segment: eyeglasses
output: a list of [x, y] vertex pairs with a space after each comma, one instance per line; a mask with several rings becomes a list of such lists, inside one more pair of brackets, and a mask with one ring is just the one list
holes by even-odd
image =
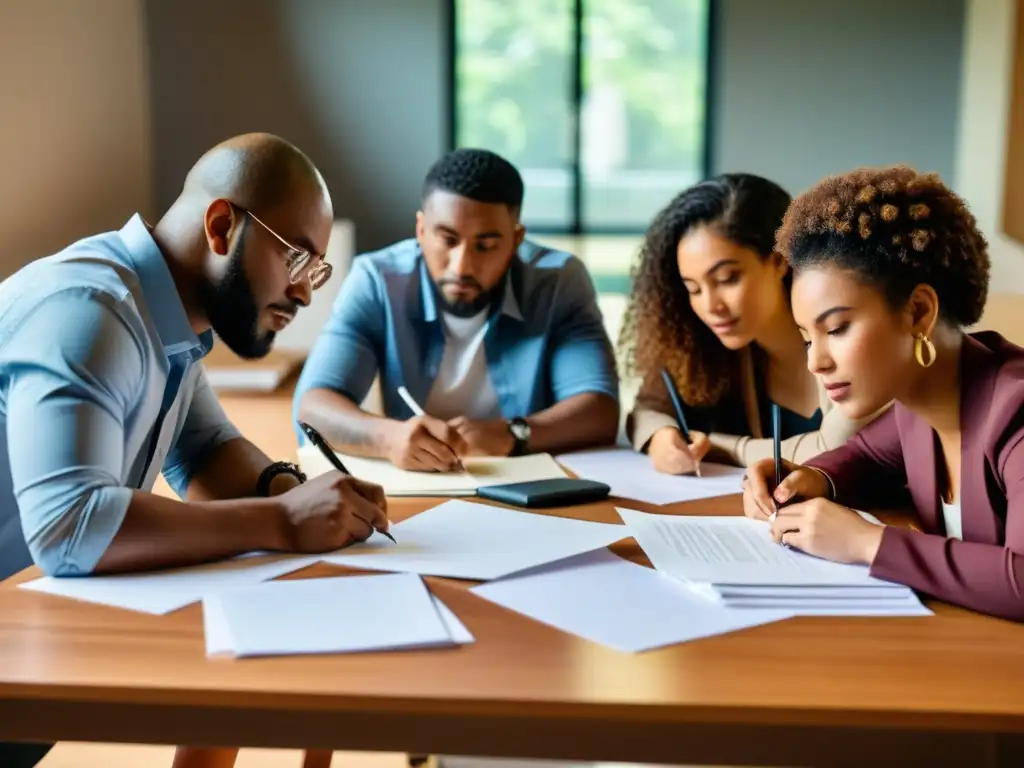
[[320, 288], [330, 277], [333, 270], [331, 265], [325, 261], [325, 254], [317, 255], [291, 244], [249, 210], [238, 206], [242, 210], [282, 244], [287, 250], [286, 265], [291, 283], [297, 283], [307, 275], [313, 290]]

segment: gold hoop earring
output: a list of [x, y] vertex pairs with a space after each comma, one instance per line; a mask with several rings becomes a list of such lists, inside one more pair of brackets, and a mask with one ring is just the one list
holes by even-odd
[[[927, 368], [934, 364], [937, 356], [936, 348], [931, 340], [922, 333], [915, 334], [914, 352], [916, 360], [921, 367]], [[927, 361], [925, 358], [925, 349], [927, 349]]]

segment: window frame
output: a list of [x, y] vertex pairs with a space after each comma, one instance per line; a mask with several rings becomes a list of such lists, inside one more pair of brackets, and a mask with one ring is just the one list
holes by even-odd
[[[596, 227], [591, 224], [585, 226], [584, 205], [585, 185], [581, 166], [582, 132], [581, 114], [584, 95], [584, 25], [586, 0], [573, 0], [572, 84], [568, 98], [573, 126], [571, 172], [571, 201], [568, 226], [530, 226], [530, 232], [543, 235], [574, 236], [631, 236], [643, 234], [648, 224], [623, 227]], [[700, 170], [702, 179], [710, 176], [713, 162], [713, 139], [715, 122], [716, 50], [719, 13], [718, 0], [704, 0], [707, 4], [707, 21], [704, 69], [705, 73], [704, 103], [705, 109]], [[445, 0], [446, 30], [447, 119], [446, 134], [448, 152], [457, 147], [458, 127], [458, 44], [457, 17], [459, 0]]]

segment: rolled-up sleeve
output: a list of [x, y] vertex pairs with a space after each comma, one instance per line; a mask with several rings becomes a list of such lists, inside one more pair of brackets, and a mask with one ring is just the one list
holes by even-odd
[[581, 261], [573, 257], [566, 261], [557, 299], [558, 314], [552, 330], [551, 383], [555, 401], [561, 401], [582, 393], [600, 393], [618, 401], [618, 380], [613, 349], [604, 325], [593, 284]]
[[334, 302], [330, 318], [314, 344], [297, 383], [294, 398], [294, 412], [297, 419], [299, 405], [305, 393], [314, 389], [327, 389], [338, 393], [357, 403], [363, 402], [373, 383], [381, 364], [378, 354], [385, 327], [385, 308], [382, 294], [368, 262], [365, 258], [356, 258]]
[[77, 290], [61, 292], [40, 304], [5, 343], [0, 358], [6, 377], [7, 439], [12, 483], [28, 547], [36, 564], [50, 575], [78, 575], [92, 572], [122, 524], [133, 490], [122, 486], [125, 420], [140, 396], [144, 370], [144, 351], [139, 330], [117, 300], [105, 294]]
[[211, 453], [223, 443], [243, 437], [227, 417], [210, 384], [204, 368], [200, 367], [195, 385], [182, 428], [169, 452], [162, 468], [162, 472], [167, 483], [179, 497], [185, 498], [189, 483]]

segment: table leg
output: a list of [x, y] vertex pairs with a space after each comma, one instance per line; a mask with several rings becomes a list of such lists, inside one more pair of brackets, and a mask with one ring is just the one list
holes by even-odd
[[333, 756], [333, 751], [327, 750], [307, 750], [304, 755], [303, 768], [331, 768], [331, 764]]
[[233, 768], [237, 759], [238, 749], [234, 748], [213, 748], [179, 747], [176, 750], [172, 768]]

